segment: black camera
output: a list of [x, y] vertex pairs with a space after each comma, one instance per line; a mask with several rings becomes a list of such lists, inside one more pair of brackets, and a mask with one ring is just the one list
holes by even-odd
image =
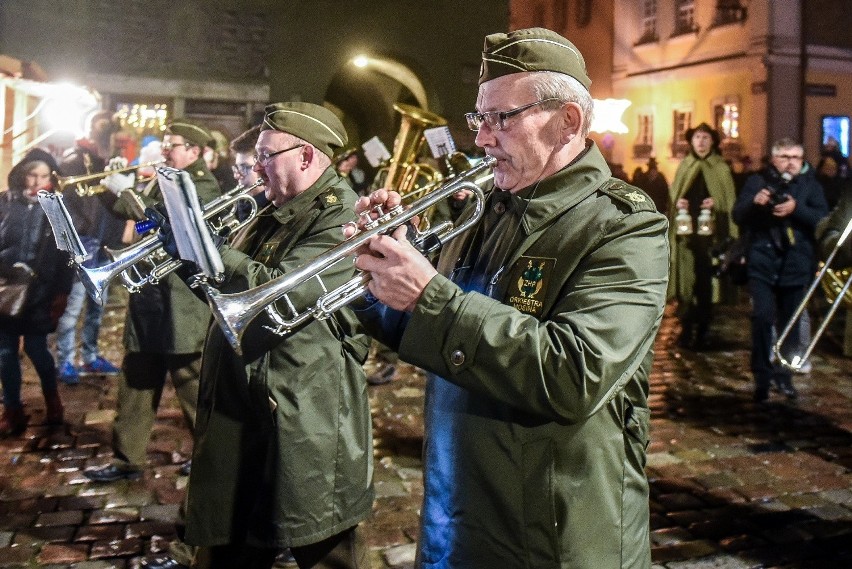
[[772, 172], [766, 181], [770, 182], [768, 189], [770, 193], [769, 201], [767, 205], [772, 208], [789, 200], [791, 195], [786, 191], [793, 176], [786, 172], [781, 173]]
[[785, 191], [772, 188], [770, 190], [769, 204], [768, 202], [769, 207], [774, 207], [785, 202], [790, 199], [790, 195]]

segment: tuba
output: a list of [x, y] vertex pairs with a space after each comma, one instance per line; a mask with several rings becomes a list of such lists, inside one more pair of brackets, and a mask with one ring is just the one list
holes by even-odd
[[441, 181], [443, 177], [439, 170], [425, 163], [417, 161], [425, 141], [424, 131], [429, 128], [446, 125], [447, 121], [438, 115], [414, 106], [397, 103], [392, 107], [402, 115], [400, 129], [394, 141], [393, 154], [386, 166], [379, 170], [376, 177], [377, 186], [392, 189], [402, 196], [417, 196], [423, 193], [418, 191]]

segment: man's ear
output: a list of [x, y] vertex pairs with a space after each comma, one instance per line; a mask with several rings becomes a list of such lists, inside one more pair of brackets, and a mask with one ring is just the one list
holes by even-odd
[[567, 144], [582, 132], [582, 126], [583, 118], [580, 106], [574, 102], [569, 102], [564, 104], [561, 110], [561, 116], [562, 120], [561, 124], [560, 139], [562, 143]]
[[308, 168], [311, 165], [315, 158], [314, 153], [315, 150], [313, 146], [307, 144], [302, 148], [301, 161], [301, 166], [303, 170]]

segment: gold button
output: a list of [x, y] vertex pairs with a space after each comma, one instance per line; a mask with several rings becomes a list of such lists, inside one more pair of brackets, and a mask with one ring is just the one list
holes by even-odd
[[451, 361], [454, 365], [459, 366], [463, 364], [465, 360], [465, 354], [460, 350], [455, 350], [451, 355]]

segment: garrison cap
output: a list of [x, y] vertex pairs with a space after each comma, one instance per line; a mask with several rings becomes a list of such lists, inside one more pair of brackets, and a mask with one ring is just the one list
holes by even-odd
[[165, 133], [181, 136], [187, 141], [202, 148], [209, 147], [216, 150], [217, 145], [214, 136], [206, 128], [186, 119], [175, 119], [167, 125]]
[[551, 71], [563, 73], [577, 79], [588, 91], [592, 81], [588, 76], [584, 59], [574, 44], [555, 32], [542, 28], [528, 28], [506, 33], [497, 33], [486, 36], [479, 81], [480, 84], [501, 76], [520, 72]]
[[267, 105], [261, 131], [272, 129], [288, 133], [307, 142], [325, 154], [330, 158], [334, 158], [335, 150], [346, 145], [348, 138], [344, 126], [333, 112], [321, 106], [303, 102], [285, 102]]

